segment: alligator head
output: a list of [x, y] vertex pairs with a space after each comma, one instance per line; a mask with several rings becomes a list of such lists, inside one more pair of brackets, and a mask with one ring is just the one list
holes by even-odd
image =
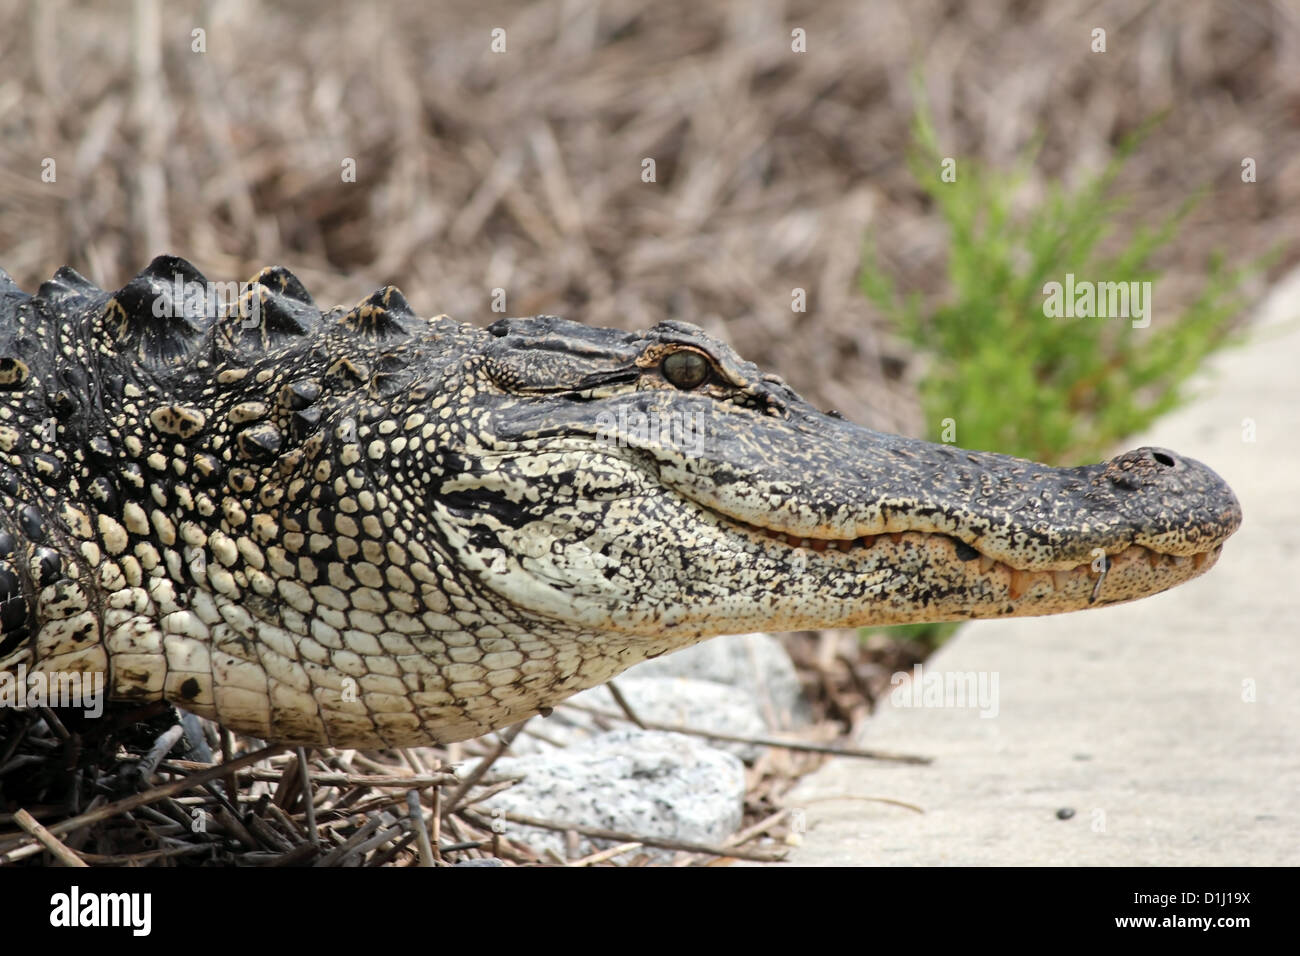
[[765, 374], [695, 326], [668, 321], [639, 336], [545, 317], [502, 320], [491, 327], [482, 371], [495, 386], [482, 399], [484, 433], [492, 437], [474, 467], [443, 482], [437, 521], [459, 550], [459, 563], [517, 608], [601, 630], [657, 640], [669, 634], [705, 636], [741, 629], [785, 630], [1056, 613], [1123, 602], [1162, 591], [1208, 570], [1241, 520], [1239, 505], [1224, 481], [1204, 465], [1160, 448], [1141, 448], [1096, 465], [1067, 469], [876, 432], [814, 408], [773, 375]]
[[1206, 466], [1161, 449], [1142, 448], [1098, 465], [1063, 469], [879, 433], [823, 413], [695, 326], [667, 321], [642, 334], [587, 327], [552, 317], [501, 320], [487, 329], [413, 315], [395, 288], [322, 316], [296, 278], [281, 269], [264, 270], [229, 309], [183, 291], [207, 282], [183, 260], [161, 258], [111, 297], [66, 269], [30, 298], [0, 274], [0, 486], [0, 589], [5, 602], [0, 669], [105, 670], [114, 698], [171, 700], [239, 731], [287, 741], [355, 746], [459, 740], [520, 720], [643, 659], [723, 633], [1057, 613], [1137, 599], [1207, 571], [1241, 520], [1233, 492]]

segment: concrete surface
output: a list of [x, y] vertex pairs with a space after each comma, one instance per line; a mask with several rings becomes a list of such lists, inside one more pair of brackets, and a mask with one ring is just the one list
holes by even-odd
[[[800, 810], [807, 829], [788, 862], [801, 865], [962, 864], [1297, 865], [1300, 861], [1300, 481], [1300, 284], [1299, 271], [1275, 288], [1252, 325], [1250, 344], [1212, 358], [1198, 387], [1200, 397], [1124, 446], [1162, 445], [1209, 464], [1229, 481], [1243, 504], [1244, 526], [1226, 545], [1218, 567], [1191, 583], [1134, 604], [1064, 616], [972, 623], [927, 663], [930, 673], [971, 672], [997, 678], [996, 717], [982, 718], [977, 708], [883, 706], [865, 729], [862, 745], [934, 756], [928, 767], [839, 759], [804, 780], [785, 803]], [[921, 814], [871, 797], [902, 801], [925, 811]]]

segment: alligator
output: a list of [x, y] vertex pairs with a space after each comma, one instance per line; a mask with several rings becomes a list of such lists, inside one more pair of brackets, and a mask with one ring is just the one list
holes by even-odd
[[1157, 593], [1208, 571], [1242, 518], [1232, 490], [1208, 467], [1162, 448], [1138, 448], [1096, 465], [1064, 468], [873, 431], [818, 409], [694, 324], [666, 320], [641, 333], [590, 327], [552, 316], [500, 319], [486, 328], [416, 315], [395, 286], [322, 313], [297, 277], [277, 266], [243, 284], [212, 284], [184, 259], [162, 256], [112, 294], [65, 266], [30, 296], [0, 272], [0, 674], [102, 675], [111, 701], [168, 701], [235, 731], [288, 744], [381, 747], [460, 741], [522, 720], [639, 662], [715, 635], [1058, 613], [1115, 604]]

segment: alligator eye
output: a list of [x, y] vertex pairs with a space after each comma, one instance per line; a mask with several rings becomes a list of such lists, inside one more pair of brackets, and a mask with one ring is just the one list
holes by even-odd
[[661, 369], [666, 379], [677, 388], [685, 390], [693, 389], [706, 380], [710, 370], [710, 364], [705, 357], [695, 351], [683, 350], [668, 354], [661, 362]]

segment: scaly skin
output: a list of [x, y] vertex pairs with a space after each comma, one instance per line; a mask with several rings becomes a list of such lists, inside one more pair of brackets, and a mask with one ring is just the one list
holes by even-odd
[[169, 700], [240, 732], [291, 743], [372, 746], [458, 741], [518, 721], [647, 658], [723, 633], [1047, 614], [1128, 601], [1164, 590], [1208, 570], [1241, 518], [1233, 493], [1208, 467], [1159, 449], [1139, 449], [1098, 465], [1066, 469], [874, 432], [821, 412], [697, 327], [669, 321], [641, 334], [586, 327], [552, 317], [501, 320], [488, 329], [414, 316], [395, 288], [322, 316], [294, 276], [264, 269], [237, 312], [218, 317], [177, 282], [206, 282], [186, 261], [162, 257], [111, 297], [66, 268], [30, 298], [0, 274], [0, 670], [103, 671], [114, 700]]

